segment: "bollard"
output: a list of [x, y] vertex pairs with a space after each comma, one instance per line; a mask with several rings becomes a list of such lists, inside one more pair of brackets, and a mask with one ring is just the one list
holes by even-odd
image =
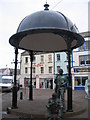
[[24, 99], [23, 98], [23, 94], [24, 93], [20, 92], [20, 100]]
[[7, 114], [10, 114], [11, 112], [11, 107], [7, 107]]

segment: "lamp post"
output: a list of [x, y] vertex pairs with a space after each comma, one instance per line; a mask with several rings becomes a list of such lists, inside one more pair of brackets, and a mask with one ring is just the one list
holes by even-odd
[[12, 92], [12, 108], [17, 108], [17, 82], [16, 78], [17, 74], [17, 60], [18, 50], [19, 49], [15, 48], [15, 63], [14, 76], [14, 82]]
[[[47, 4], [44, 5], [45, 9], [43, 11], [39, 11], [34, 13], [30, 15], [29, 15], [22, 20], [17, 30], [17, 33], [11, 36], [9, 40], [10, 44], [15, 47], [29, 51], [44, 52], [57, 52], [68, 51], [68, 55], [70, 56], [70, 51], [80, 46], [84, 43], [84, 38], [79, 34], [77, 32], [76, 26], [63, 14], [57, 11], [50, 11], [48, 7], [50, 6]], [[68, 63], [69, 65], [69, 77], [68, 101], [70, 100], [71, 102], [68, 102], [68, 111], [72, 111], [72, 94], [71, 83], [71, 75], [70, 58]], [[69, 98], [69, 97], [71, 97], [71, 101]]]

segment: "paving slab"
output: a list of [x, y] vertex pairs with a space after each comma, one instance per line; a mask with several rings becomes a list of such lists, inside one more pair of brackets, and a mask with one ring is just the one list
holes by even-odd
[[[33, 99], [34, 100], [30, 101], [28, 95], [29, 97], [29, 89], [23, 90], [25, 89], [23, 89], [19, 91], [18, 95], [19, 95], [21, 91], [23, 94], [23, 98], [22, 100], [18, 99], [18, 106], [17, 104], [18, 108], [16, 109], [11, 109], [11, 115], [12, 115], [24, 118], [29, 118], [36, 119], [34, 118], [41, 119], [47, 119], [48, 117], [48, 115], [46, 107], [47, 100], [52, 96], [52, 93], [54, 93], [54, 90], [50, 89], [33, 89]], [[67, 112], [63, 114], [63, 119], [70, 118], [88, 118], [88, 101], [89, 100], [85, 99], [85, 92], [83, 89], [82, 91], [80, 90], [78, 91], [73, 91], [73, 112]], [[65, 97], [65, 101], [66, 107], [67, 109], [67, 92], [66, 90]]]

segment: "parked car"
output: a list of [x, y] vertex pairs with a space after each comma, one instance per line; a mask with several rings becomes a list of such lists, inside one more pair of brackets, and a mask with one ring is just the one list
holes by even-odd
[[13, 77], [11, 76], [2, 76], [1, 80], [0, 81], [0, 91], [3, 91], [1, 92], [6, 91], [11, 91], [13, 86]]

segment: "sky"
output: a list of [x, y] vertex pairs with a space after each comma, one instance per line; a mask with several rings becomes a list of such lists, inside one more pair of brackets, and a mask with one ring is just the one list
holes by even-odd
[[[4, 68], [8, 67], [9, 68], [14, 68], [14, 64], [11, 63], [14, 61], [15, 56], [14, 51], [14, 47], [9, 44], [9, 39], [12, 35], [16, 33], [18, 27], [23, 18], [27, 17], [26, 16], [38, 11], [43, 10], [45, 10], [44, 9], [43, 5], [47, 2], [50, 5], [49, 10], [60, 11], [62, 13], [72, 21], [77, 27], [79, 31], [79, 32], [83, 32], [88, 31], [88, 3], [90, 0], [0, 0], [0, 68]], [[18, 60], [19, 62], [20, 60], [20, 53], [24, 51], [20, 50], [19, 49]], [[18, 66], [19, 68], [19, 63]]]

